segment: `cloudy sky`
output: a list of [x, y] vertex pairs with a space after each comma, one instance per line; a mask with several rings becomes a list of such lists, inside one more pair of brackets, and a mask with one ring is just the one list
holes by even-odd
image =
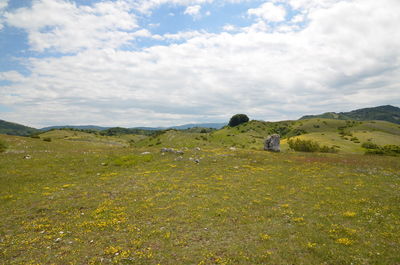
[[394, 0], [184, 0], [0, 0], [0, 119], [16, 122], [36, 127], [71, 124], [93, 124], [107, 126], [166, 126], [197, 122], [225, 122], [235, 113], [246, 113], [251, 119], [270, 120], [296, 119], [305, 114], [313, 114], [331, 111], [347, 111], [359, 108], [388, 104], [400, 107], [400, 0]]

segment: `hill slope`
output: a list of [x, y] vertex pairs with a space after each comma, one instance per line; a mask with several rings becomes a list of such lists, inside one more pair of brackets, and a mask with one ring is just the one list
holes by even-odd
[[373, 120], [381, 120], [390, 122], [400, 124], [400, 108], [394, 106], [388, 105], [380, 106], [376, 107], [359, 109], [348, 112], [339, 112], [341, 113], [329, 112], [318, 115], [307, 115], [300, 118], [300, 120], [314, 118], [325, 118], [329, 119], [350, 120], [356, 120], [360, 121]]
[[38, 132], [38, 130], [34, 128], [28, 127], [20, 124], [9, 122], [2, 120], [0, 120], [0, 134], [4, 134], [21, 136], [25, 136]]
[[72, 129], [89, 130], [97, 130], [99, 131], [108, 129], [111, 127], [104, 127], [92, 125], [64, 125], [60, 126], [52, 126], [46, 127], [39, 129], [42, 131], [47, 131], [57, 129], [69, 128]]
[[[251, 135], [263, 137], [269, 129], [284, 127], [283, 123], [266, 123], [254, 121], [242, 126], [213, 132], [215, 139], [205, 133], [193, 135], [172, 129], [161, 135], [162, 144], [137, 148], [122, 143], [122, 136], [111, 137], [68, 130], [46, 132], [39, 137], [51, 137], [51, 141], [35, 138], [0, 135], [0, 139], [9, 145], [8, 151], [0, 154], [0, 250], [0, 264], [233, 264], [237, 265], [260, 264], [398, 264], [400, 244], [400, 219], [399, 188], [400, 157], [390, 157], [336, 154], [315, 154], [288, 152], [274, 153], [248, 149], [219, 147], [183, 149], [185, 154], [161, 153], [160, 149], [164, 144], [183, 143], [187, 140], [208, 143], [202, 136], [219, 145], [218, 136], [228, 143], [249, 139]], [[347, 121], [331, 120], [314, 127], [318, 119], [286, 123], [290, 126], [301, 126], [310, 130], [335, 130], [336, 126]], [[398, 125], [382, 122], [393, 127]]]
[[360, 146], [365, 142], [371, 142], [380, 145], [400, 145], [400, 126], [396, 124], [384, 121], [357, 121], [315, 118], [306, 120], [292, 121], [270, 122], [258, 121], [254, 120], [235, 127], [225, 127], [219, 130], [204, 133], [196, 132], [191, 133], [183, 131], [171, 130], [163, 131], [157, 134], [139, 140], [131, 144], [136, 147], [174, 147], [185, 148], [202, 147], [207, 148], [234, 147], [246, 149], [262, 150], [264, 141], [269, 134], [277, 133], [281, 135], [281, 145], [282, 151], [288, 150], [287, 139], [291, 137], [298, 137], [316, 141], [321, 144], [329, 146], [336, 146], [340, 153], [355, 153], [362, 154], [366, 151]]

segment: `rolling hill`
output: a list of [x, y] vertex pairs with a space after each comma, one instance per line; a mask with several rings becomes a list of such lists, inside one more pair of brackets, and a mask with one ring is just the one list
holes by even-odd
[[359, 109], [348, 112], [342, 112], [338, 113], [332, 112], [328, 112], [323, 114], [315, 115], [307, 115], [300, 118], [300, 120], [315, 118], [340, 119], [338, 120], [356, 120], [360, 121], [373, 120], [381, 120], [390, 122], [400, 124], [400, 108], [394, 106], [388, 105], [381, 106], [368, 108]]
[[6, 134], [11, 135], [24, 136], [31, 135], [31, 134], [39, 132], [37, 129], [25, 126], [20, 124], [9, 122], [2, 120], [0, 120], [0, 134]]

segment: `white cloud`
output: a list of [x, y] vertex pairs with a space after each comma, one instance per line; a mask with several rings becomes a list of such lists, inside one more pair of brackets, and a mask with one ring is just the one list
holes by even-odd
[[124, 0], [102, 2], [98, 3], [93, 6], [78, 6], [71, 2], [63, 0], [37, 0], [32, 3], [32, 7], [28, 8], [21, 8], [13, 12], [6, 13], [6, 18], [9, 25], [23, 29], [27, 31], [31, 48], [37, 51], [43, 51], [49, 49], [61, 52], [75, 52], [84, 49], [109, 47], [110, 48], [115, 48], [127, 43], [136, 36], [131, 32], [138, 27], [135, 16], [129, 12], [131, 7]]
[[199, 5], [195, 5], [193, 6], [189, 6], [185, 9], [184, 14], [190, 15], [194, 17], [198, 17], [200, 14], [201, 6]]
[[250, 9], [246, 12], [250, 15], [263, 19], [267, 21], [276, 22], [284, 21], [285, 20], [286, 12], [285, 8], [282, 6], [274, 5], [274, 4], [270, 2], [266, 2], [261, 5], [261, 6], [257, 8]]
[[8, 4], [8, 0], [0, 0], [0, 32], [4, 27], [3, 22], [4, 24], [4, 19], [5, 9], [7, 8]]
[[21, 82], [25, 80], [24, 76], [19, 73], [20, 72], [14, 71], [8, 71], [6, 72], [0, 72], [0, 80], [6, 81], [17, 82]]
[[183, 31], [185, 32], [180, 32], [173, 34], [166, 34], [162, 35], [162, 39], [165, 40], [184, 40], [193, 39], [197, 37], [201, 37], [212, 36], [213, 34], [208, 33], [204, 31]]
[[8, 1], [10, 0], [0, 0], [0, 10], [5, 9], [8, 5]]
[[[213, 34], [201, 31], [191, 31], [160, 36], [164, 39], [183, 40], [182, 44], [159, 45], [136, 51], [125, 51], [112, 48], [96, 49], [86, 49], [76, 54], [59, 58], [31, 58], [27, 63], [32, 73], [25, 77], [12, 73], [2, 73], [1, 78], [15, 82], [0, 89], [0, 104], [13, 107], [16, 111], [2, 114], [1, 118], [36, 126], [64, 123], [132, 126], [139, 125], [167, 125], [198, 121], [227, 120], [232, 114], [243, 112], [256, 119], [276, 120], [297, 118], [303, 114], [327, 111], [342, 111], [382, 104], [398, 104], [400, 100], [400, 33], [398, 29], [400, 4], [398, 0], [357, 0], [337, 2], [322, 6], [310, 5], [311, 1], [303, 1], [303, 7], [310, 6], [307, 25], [297, 31], [285, 31], [283, 27], [268, 31], [262, 28], [264, 21], [260, 19], [258, 26], [237, 32]], [[151, 34], [143, 30], [142, 35]]]
[[142, 13], [150, 13], [152, 10], [157, 8], [163, 5], [167, 5], [167, 4], [171, 5], [180, 6], [194, 6], [201, 5], [207, 3], [211, 3], [215, 0], [138, 0], [140, 1], [134, 0], [129, 0], [134, 7], [135, 5], [135, 9], [136, 9]]
[[223, 30], [226, 31], [236, 31], [237, 29], [237, 27], [231, 24], [227, 24], [223, 26]]

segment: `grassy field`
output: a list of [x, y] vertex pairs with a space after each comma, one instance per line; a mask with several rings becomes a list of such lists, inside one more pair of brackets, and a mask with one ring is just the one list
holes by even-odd
[[[77, 132], [54, 131], [44, 134], [42, 138], [51, 138], [51, 142], [23, 137], [0, 135], [0, 139], [8, 143], [7, 153], [0, 153], [0, 228], [0, 264], [400, 264], [400, 158], [341, 153], [335, 154], [312, 154], [288, 152], [272, 153], [262, 151], [262, 140], [253, 128], [237, 134], [238, 129], [227, 128], [210, 134], [183, 134], [173, 131], [151, 138], [139, 136], [105, 137]], [[180, 147], [185, 153], [181, 156], [170, 153], [160, 154], [161, 147]], [[248, 146], [231, 150], [233, 138]]]

